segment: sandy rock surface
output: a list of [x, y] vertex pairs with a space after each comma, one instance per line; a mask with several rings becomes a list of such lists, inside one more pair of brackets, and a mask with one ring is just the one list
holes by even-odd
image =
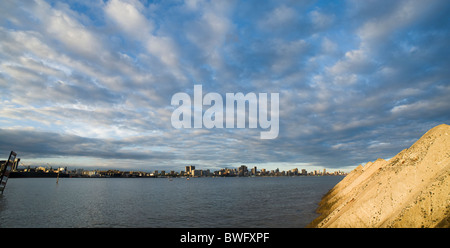
[[318, 212], [322, 214], [308, 226], [311, 227], [450, 227], [450, 126], [443, 124], [430, 130], [409, 148], [402, 151], [388, 161], [381, 159], [357, 167], [323, 197], [319, 205]]

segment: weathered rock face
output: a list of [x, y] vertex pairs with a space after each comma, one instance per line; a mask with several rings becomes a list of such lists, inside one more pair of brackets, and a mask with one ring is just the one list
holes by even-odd
[[388, 161], [381, 159], [368, 163], [364, 166], [360, 165], [351, 172], [339, 183], [325, 195], [319, 205], [318, 211], [321, 215], [308, 226], [311, 227], [450, 227], [450, 126], [443, 124], [430, 130], [409, 148], [404, 150]]

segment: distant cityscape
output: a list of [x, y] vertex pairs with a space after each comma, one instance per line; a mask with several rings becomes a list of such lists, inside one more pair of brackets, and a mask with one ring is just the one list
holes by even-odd
[[162, 170], [156, 170], [152, 172], [134, 171], [125, 171], [109, 169], [110, 170], [96, 170], [76, 169], [70, 170], [66, 167], [59, 167], [55, 169], [50, 166], [38, 166], [34, 167], [28, 166], [24, 168], [17, 168], [17, 166], [12, 168], [10, 177], [82, 177], [105, 178], [129, 178], [146, 177], [151, 178], [198, 177], [267, 177], [290, 176], [331, 176], [346, 175], [347, 173], [339, 170], [330, 172], [325, 169], [320, 170], [308, 171], [305, 169], [300, 169], [296, 168], [285, 171], [286, 170], [280, 171], [279, 169], [271, 170], [262, 169], [258, 170], [257, 165], [250, 169], [245, 164], [237, 168], [226, 168], [213, 171], [209, 169], [204, 170], [195, 168], [195, 166], [191, 165], [190, 166], [186, 166], [184, 171], [176, 171], [172, 170], [168, 171]]

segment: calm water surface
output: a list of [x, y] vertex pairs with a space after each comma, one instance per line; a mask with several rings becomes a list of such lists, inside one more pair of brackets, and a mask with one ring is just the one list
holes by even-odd
[[267, 177], [245, 178], [192, 178], [188, 180], [181, 178], [175, 178], [171, 181], [161, 178], [60, 178], [58, 185], [55, 178], [11, 178], [4, 192], [0, 197], [0, 227], [179, 227], [183, 228], [190, 227], [304, 227], [316, 217], [315, 209], [322, 196], [344, 177], [338, 176], [326, 177]]

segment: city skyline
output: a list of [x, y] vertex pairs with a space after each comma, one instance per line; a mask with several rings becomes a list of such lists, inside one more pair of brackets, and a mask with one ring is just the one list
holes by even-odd
[[52, 177], [59, 177], [60, 175], [64, 177], [138, 177], [187, 177], [231, 177], [278, 176], [337, 176], [335, 175], [344, 176], [348, 173], [340, 170], [328, 171], [326, 169], [309, 171], [303, 168], [294, 168], [287, 170], [281, 170], [278, 168], [274, 170], [268, 170], [265, 168], [258, 169], [257, 166], [250, 168], [244, 165], [234, 168], [223, 168], [212, 171], [209, 169], [197, 168], [193, 165], [185, 166], [185, 170], [178, 171], [161, 169], [163, 170], [145, 171], [132, 171], [112, 169], [91, 169], [60, 167], [54, 168], [51, 166], [23, 166], [19, 167], [15, 165], [11, 170], [13, 174], [11, 177]]
[[[11, 150], [16, 151], [23, 165], [46, 164], [80, 168], [111, 168], [125, 170], [179, 170], [190, 164], [212, 170], [243, 164], [270, 169], [307, 168], [350, 171], [358, 165], [381, 158], [388, 159], [414, 143], [429, 129], [443, 123], [450, 124], [449, 78], [450, 6], [446, 0], [347, 1], [206, 1], [198, 0], [150, 1], [126, 0], [91, 1], [75, 0], [62, 1], [50, 0], [18, 1], [0, 1], [0, 160], [6, 159]], [[279, 94], [279, 111], [272, 113], [279, 117], [278, 131], [273, 139], [260, 139], [261, 132], [266, 130], [258, 123], [247, 120], [245, 128], [173, 128], [170, 118], [177, 107], [170, 104], [175, 93], [194, 96], [194, 85], [201, 85], [204, 94], [212, 92], [224, 99], [227, 93]], [[191, 113], [205, 114], [209, 107], [203, 103], [203, 109], [192, 106]], [[256, 128], [249, 128], [251, 123], [257, 123]]]

